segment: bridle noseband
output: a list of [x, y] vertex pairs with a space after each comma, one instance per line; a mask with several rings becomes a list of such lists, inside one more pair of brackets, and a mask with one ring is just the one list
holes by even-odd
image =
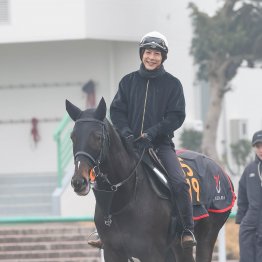
[[102, 130], [102, 145], [99, 154], [97, 158], [93, 157], [92, 155], [87, 152], [83, 151], [77, 151], [74, 156], [75, 161], [76, 160], [78, 156], [83, 156], [87, 158], [90, 162], [93, 168], [98, 167], [98, 169], [103, 160], [105, 156], [106, 152], [106, 150], [108, 150], [110, 144], [110, 140], [109, 137], [105, 131], [106, 129], [106, 123], [103, 121], [95, 119], [89, 118], [82, 118], [84, 119], [79, 119], [75, 121], [75, 125], [76, 124], [83, 122], [88, 122], [97, 123], [101, 126]]

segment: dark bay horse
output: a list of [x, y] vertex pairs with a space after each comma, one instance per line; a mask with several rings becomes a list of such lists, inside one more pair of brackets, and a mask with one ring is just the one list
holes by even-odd
[[[92, 185], [96, 200], [96, 206], [94, 219], [97, 230], [104, 245], [104, 256], [106, 262], [125, 262], [130, 261], [153, 262], [195, 262], [211, 262], [213, 249], [219, 231], [229, 216], [234, 200], [229, 200], [230, 204], [225, 208], [212, 212], [200, 212], [195, 222], [195, 236], [197, 241], [196, 256], [194, 260], [192, 248], [183, 250], [177, 237], [171, 236], [172, 220], [171, 205], [169, 200], [158, 195], [153, 188], [148, 178], [150, 173], [136, 156], [128, 151], [114, 128], [106, 118], [106, 105], [103, 97], [97, 108], [83, 111], [68, 101], [66, 101], [66, 110], [75, 123], [71, 137], [73, 144], [73, 151], [75, 162], [75, 172], [71, 182], [76, 193], [83, 196], [88, 194]], [[193, 178], [190, 168], [185, 161], [182, 166], [189, 175], [193, 190], [199, 194], [198, 178]], [[207, 190], [203, 190], [206, 199], [213, 202], [214, 197], [209, 195]], [[217, 178], [215, 191], [221, 192], [220, 182]], [[199, 202], [199, 206], [204, 210], [213, 209]], [[201, 171], [209, 169], [204, 166]], [[209, 181], [203, 184], [208, 187]], [[198, 162], [196, 169], [201, 166]], [[215, 196], [222, 199], [227, 197]], [[233, 197], [232, 185], [230, 189]]]

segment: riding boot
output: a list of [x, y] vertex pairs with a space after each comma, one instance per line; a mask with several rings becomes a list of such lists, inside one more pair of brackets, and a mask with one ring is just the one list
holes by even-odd
[[101, 249], [103, 248], [103, 244], [100, 238], [96, 240], [92, 240], [88, 241], [88, 244], [92, 246], [93, 247]]
[[193, 213], [191, 198], [189, 191], [190, 189], [189, 185], [186, 180], [185, 174], [182, 169], [173, 146], [171, 144], [169, 145], [162, 143], [156, 150], [156, 154], [162, 163], [163, 167], [166, 171], [169, 182], [171, 189], [172, 195], [171, 199], [174, 210], [181, 224], [182, 224], [183, 232], [181, 236], [181, 244], [183, 248], [191, 247], [196, 245], [196, 241], [193, 232], [194, 230]]
[[181, 191], [178, 195], [177, 193], [174, 200], [173, 199], [173, 204], [174, 204], [183, 228], [183, 231], [181, 237], [181, 244], [183, 248], [187, 248], [192, 247], [196, 245], [196, 240], [194, 236], [194, 228], [193, 215], [192, 204], [189, 193], [185, 192], [181, 193]]

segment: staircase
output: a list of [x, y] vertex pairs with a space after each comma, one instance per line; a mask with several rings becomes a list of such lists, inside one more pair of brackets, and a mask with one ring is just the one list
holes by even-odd
[[0, 174], [0, 217], [29, 216], [52, 216], [52, 194], [57, 184], [57, 177], [55, 173], [36, 173], [31, 174]]
[[[55, 223], [16, 224], [14, 225], [0, 225], [0, 261], [3, 262], [102, 262], [100, 251], [91, 247], [87, 243], [88, 237], [95, 229], [94, 222], [57, 222]], [[212, 262], [215, 262], [219, 261], [216, 245], [214, 252]], [[239, 260], [227, 260], [227, 262], [236, 262]]]
[[29, 224], [11, 225], [0, 225], [0, 261], [3, 262], [101, 262], [99, 250], [90, 247], [87, 243], [88, 237], [95, 229], [93, 222], [72, 222], [70, 223], [44, 223], [27, 225]]

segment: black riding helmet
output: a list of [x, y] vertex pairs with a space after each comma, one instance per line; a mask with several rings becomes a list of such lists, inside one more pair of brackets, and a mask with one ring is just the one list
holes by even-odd
[[144, 36], [142, 38], [139, 45], [139, 51], [141, 61], [142, 59], [143, 54], [145, 50], [146, 49], [156, 49], [160, 51], [162, 55], [162, 63], [167, 59], [168, 47], [168, 43], [166, 37], [160, 33], [155, 31], [148, 33]]

